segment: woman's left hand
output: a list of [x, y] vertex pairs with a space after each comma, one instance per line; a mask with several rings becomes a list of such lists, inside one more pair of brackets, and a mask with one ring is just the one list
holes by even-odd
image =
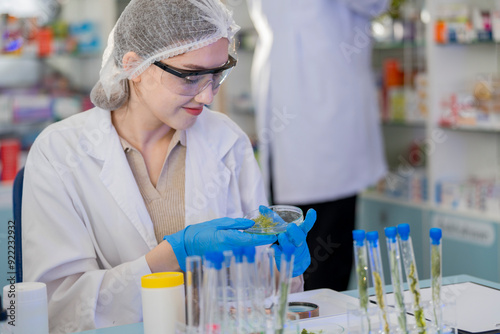
[[[290, 245], [295, 249], [294, 254], [294, 263], [292, 276], [295, 277], [304, 273], [311, 263], [311, 259], [308, 246], [306, 240], [307, 234], [313, 226], [316, 220], [317, 215], [315, 209], [309, 209], [303, 222], [300, 226], [293, 223], [289, 224], [285, 233], [278, 234], [278, 240], [279, 244], [275, 244], [271, 247], [275, 250], [275, 259], [278, 270], [280, 271], [281, 257], [283, 246]], [[266, 210], [263, 208], [259, 208], [261, 212]]]

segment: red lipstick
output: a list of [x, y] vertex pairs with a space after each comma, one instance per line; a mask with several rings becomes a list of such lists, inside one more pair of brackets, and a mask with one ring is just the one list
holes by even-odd
[[197, 108], [189, 108], [185, 107], [183, 108], [187, 111], [186, 112], [194, 116], [196, 116], [200, 115], [203, 110], [203, 107]]

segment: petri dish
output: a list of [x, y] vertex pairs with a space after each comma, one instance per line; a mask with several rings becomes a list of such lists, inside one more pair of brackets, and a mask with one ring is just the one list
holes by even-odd
[[319, 309], [318, 305], [312, 303], [306, 302], [289, 302], [288, 305], [288, 311], [291, 312], [298, 314], [300, 319], [310, 318], [319, 316]]
[[268, 207], [282, 219], [276, 219], [271, 216], [263, 218], [259, 210], [257, 209], [247, 214], [244, 218], [256, 221], [256, 224], [252, 227], [245, 230], [245, 232], [255, 234], [274, 235], [286, 231], [287, 225], [293, 223], [300, 225], [303, 221], [303, 214], [301, 209], [297, 207], [288, 205], [277, 205]]

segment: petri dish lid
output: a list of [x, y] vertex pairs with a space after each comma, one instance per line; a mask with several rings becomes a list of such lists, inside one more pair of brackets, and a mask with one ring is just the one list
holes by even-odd
[[258, 209], [247, 214], [244, 218], [256, 221], [256, 224], [250, 228], [243, 231], [254, 234], [275, 235], [286, 231], [288, 224], [293, 223], [300, 225], [303, 221], [303, 214], [301, 209], [295, 206], [283, 205], [277, 205], [268, 207], [282, 219], [277, 219], [271, 215], [267, 216], [263, 216]]

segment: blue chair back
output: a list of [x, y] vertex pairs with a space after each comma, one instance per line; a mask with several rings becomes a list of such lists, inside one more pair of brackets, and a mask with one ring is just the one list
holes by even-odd
[[23, 190], [24, 170], [24, 166], [17, 174], [13, 186], [13, 213], [14, 217], [15, 237], [15, 257], [16, 279], [17, 282], [22, 282], [23, 278], [22, 263], [22, 230], [21, 223], [22, 201]]

